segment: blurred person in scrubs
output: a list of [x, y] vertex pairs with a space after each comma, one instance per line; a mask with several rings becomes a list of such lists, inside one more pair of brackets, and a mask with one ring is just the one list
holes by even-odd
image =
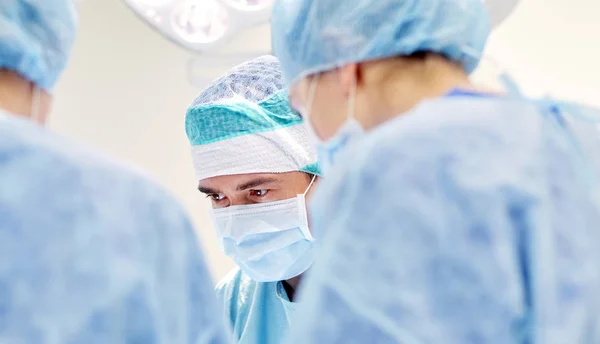
[[184, 211], [167, 192], [136, 172], [112, 162], [80, 144], [54, 134], [43, 127], [50, 105], [54, 86], [66, 64], [76, 33], [76, 12], [72, 0], [10, 0], [0, 2], [0, 343], [39, 344], [71, 343], [76, 344], [110, 343], [115, 344], [156, 343], [172, 344], [229, 343], [229, 335], [214, 296], [209, 275], [192, 228]]
[[303, 285], [301, 310], [290, 337], [290, 343], [539, 343], [600, 344], [600, 225], [598, 172], [600, 144], [597, 126], [599, 111], [554, 100], [528, 100], [508, 81], [508, 94], [489, 94], [474, 86], [468, 77], [480, 61], [489, 32], [488, 15], [481, 0], [393, 0], [389, 1], [281, 0], [276, 3], [272, 21], [274, 51], [282, 66], [293, 107], [301, 113], [315, 137], [325, 177], [310, 206], [314, 235], [320, 242], [317, 263]]
[[305, 200], [312, 190], [319, 171], [315, 152], [310, 144], [308, 135], [300, 117], [289, 106], [287, 93], [284, 89], [279, 63], [273, 56], [263, 56], [238, 66], [214, 82], [198, 96], [187, 112], [186, 121], [186, 132], [192, 147], [193, 161], [199, 189], [212, 201], [211, 215], [224, 253], [233, 259], [239, 267], [229, 274], [215, 289], [229, 317], [236, 339], [241, 343], [281, 343], [295, 314], [294, 294], [301, 276], [313, 263], [313, 238], [308, 224]]

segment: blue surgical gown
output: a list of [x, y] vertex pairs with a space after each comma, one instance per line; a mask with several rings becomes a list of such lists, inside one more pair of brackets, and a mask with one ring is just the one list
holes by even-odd
[[410, 112], [374, 129], [348, 149], [336, 171], [322, 182], [311, 207], [313, 228], [318, 239], [317, 261], [305, 280], [299, 296], [301, 303], [288, 343], [316, 344], [391, 343], [416, 344], [600, 344], [600, 220], [597, 177], [600, 140], [596, 126], [554, 108], [520, 100], [463, 96], [425, 101]]
[[229, 339], [225, 320], [215, 298], [210, 276], [191, 226], [182, 208], [162, 189], [129, 168], [117, 165], [76, 143], [51, 133], [26, 120], [0, 112], [0, 343], [27, 344], [226, 344]]
[[239, 269], [235, 269], [222, 281], [218, 284], [216, 291], [219, 299], [225, 310], [226, 315], [229, 319], [235, 337], [239, 344], [281, 344], [288, 334], [289, 326], [294, 321], [297, 304], [289, 301], [287, 294], [281, 282], [257, 282], [251, 279]]

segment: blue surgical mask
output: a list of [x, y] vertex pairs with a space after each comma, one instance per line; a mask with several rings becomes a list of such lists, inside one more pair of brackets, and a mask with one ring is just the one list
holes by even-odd
[[303, 273], [310, 267], [313, 261], [313, 237], [309, 231], [305, 196], [314, 182], [314, 178], [305, 193], [293, 198], [280, 201], [259, 204], [235, 206], [210, 210], [222, 248], [226, 255], [232, 258], [244, 272], [252, 279], [259, 282], [272, 282], [290, 279]]
[[356, 84], [354, 83], [349, 96], [348, 105], [347, 119], [338, 130], [334, 136], [325, 141], [319, 138], [311, 124], [310, 117], [311, 110], [314, 100], [319, 75], [315, 75], [311, 81], [306, 104], [306, 111], [303, 111], [304, 122], [313, 141], [317, 151], [319, 164], [324, 175], [327, 175], [338, 159], [340, 154], [350, 143], [355, 141], [363, 135], [365, 131], [361, 124], [354, 118], [354, 105], [356, 89]]

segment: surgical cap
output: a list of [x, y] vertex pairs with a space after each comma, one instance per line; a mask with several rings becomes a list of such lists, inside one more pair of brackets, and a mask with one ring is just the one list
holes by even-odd
[[272, 18], [273, 50], [282, 65], [287, 85], [292, 85], [304, 77], [317, 73], [331, 70], [346, 64], [409, 55], [419, 52], [430, 52], [439, 53], [454, 61], [461, 63], [465, 70], [470, 73], [476, 68], [490, 30], [489, 16], [481, 0], [366, 0], [350, 1], [328, 0], [281, 0], [276, 2]]
[[279, 63], [273, 56], [263, 56], [235, 67], [229, 73], [215, 81], [200, 94], [188, 110], [186, 118], [186, 133], [192, 147], [193, 161], [197, 179], [201, 180], [215, 176], [257, 173], [280, 173], [296, 171], [319, 174], [316, 153], [310, 143], [308, 133], [302, 123], [301, 117], [292, 110], [289, 104], [287, 94], [283, 87], [282, 75]]
[[0, 2], [0, 68], [15, 71], [39, 87], [47, 91], [51, 91], [60, 75], [66, 66], [68, 57], [75, 40], [77, 22], [75, 5], [72, 0], [11, 0]]

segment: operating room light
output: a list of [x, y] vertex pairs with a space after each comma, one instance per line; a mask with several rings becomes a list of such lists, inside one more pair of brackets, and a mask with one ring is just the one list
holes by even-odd
[[274, 0], [122, 0], [130, 8], [145, 22], [169, 39], [191, 50], [204, 53], [218, 43], [226, 40], [245, 30], [268, 22], [273, 5]]
[[243, 10], [258, 10], [266, 8], [273, 4], [273, 0], [224, 0], [224, 2], [229, 3], [233, 7]]
[[220, 3], [215, 0], [206, 0], [186, 3], [174, 12], [173, 23], [173, 28], [178, 35], [187, 41], [194, 43], [208, 43], [213, 42], [221, 38], [227, 31], [229, 24], [229, 16], [228, 12]]
[[160, 6], [170, 2], [173, 2], [173, 0], [133, 0], [133, 2], [138, 3], [141, 5], [150, 6]]
[[[217, 43], [225, 41], [242, 31], [268, 22], [270, 17], [272, 8], [275, 0], [122, 0], [129, 7], [143, 20], [164, 36], [184, 47], [197, 52], [205, 52], [213, 47]], [[494, 28], [500, 24], [514, 11], [520, 0], [482, 0], [488, 8]]]
[[490, 16], [491, 22], [492, 27], [496, 27], [506, 20], [515, 10], [517, 6], [521, 0], [483, 0], [488, 10]]

